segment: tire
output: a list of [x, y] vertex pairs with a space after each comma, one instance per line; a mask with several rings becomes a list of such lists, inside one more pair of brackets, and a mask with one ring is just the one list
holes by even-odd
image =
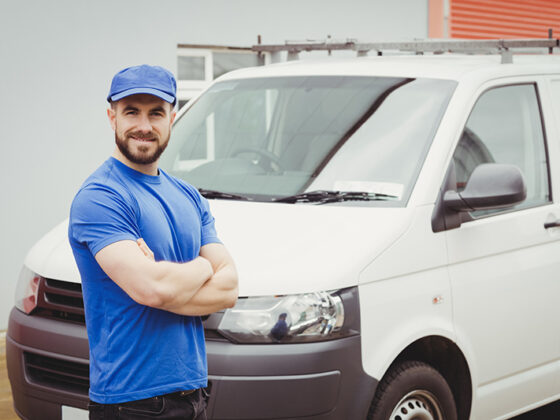
[[397, 365], [390, 369], [379, 384], [368, 413], [368, 420], [457, 420], [457, 412], [454, 397], [448, 384], [441, 374], [428, 364], [416, 361], [408, 361]]

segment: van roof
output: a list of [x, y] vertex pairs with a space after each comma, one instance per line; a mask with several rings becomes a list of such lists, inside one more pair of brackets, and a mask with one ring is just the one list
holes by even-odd
[[546, 54], [538, 55], [513, 55], [513, 63], [507, 64], [501, 64], [501, 55], [484, 55], [443, 54], [439, 55], [408, 55], [361, 57], [344, 59], [329, 57], [325, 59], [298, 60], [258, 67], [247, 68], [234, 71], [223, 76], [220, 80], [245, 78], [314, 75], [342, 75], [408, 77], [419, 77], [458, 80], [468, 77], [484, 77], [488, 79], [508, 76], [542, 74], [560, 74], [560, 55], [550, 55]]

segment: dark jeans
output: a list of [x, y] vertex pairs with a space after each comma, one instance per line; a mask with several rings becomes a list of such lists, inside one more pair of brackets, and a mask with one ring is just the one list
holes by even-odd
[[207, 420], [206, 412], [207, 398], [206, 389], [199, 389], [191, 393], [178, 392], [135, 401], [113, 404], [99, 404], [91, 401], [89, 405], [89, 420], [118, 420], [153, 419], [166, 419]]

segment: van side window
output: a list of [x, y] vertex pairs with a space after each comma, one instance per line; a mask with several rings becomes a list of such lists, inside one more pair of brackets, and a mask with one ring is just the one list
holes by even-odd
[[560, 130], [560, 79], [552, 79], [550, 82], [550, 93], [552, 98], [553, 112], [556, 118], [557, 126]]
[[[537, 206], [551, 201], [550, 194], [547, 157], [538, 97], [535, 84], [522, 84], [493, 88], [483, 93], [476, 103], [469, 117], [453, 157], [456, 169], [458, 192], [464, 188], [474, 168], [483, 163], [505, 163], [517, 165], [523, 173], [527, 188], [527, 199], [515, 207], [516, 209]], [[471, 216], [475, 217], [501, 211], [472, 211]]]

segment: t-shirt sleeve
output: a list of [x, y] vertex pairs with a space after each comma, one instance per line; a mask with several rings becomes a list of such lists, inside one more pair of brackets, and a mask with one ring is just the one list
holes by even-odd
[[93, 256], [107, 245], [123, 240], [135, 240], [140, 237], [135, 215], [132, 206], [116, 191], [104, 186], [96, 185], [89, 185], [80, 191], [76, 196], [72, 204], [69, 221], [71, 238], [88, 247]]
[[212, 243], [222, 243], [218, 237], [217, 232], [215, 226], [215, 220], [210, 210], [209, 204], [207, 199], [199, 195], [200, 199], [201, 221], [201, 246], [203, 246]]

